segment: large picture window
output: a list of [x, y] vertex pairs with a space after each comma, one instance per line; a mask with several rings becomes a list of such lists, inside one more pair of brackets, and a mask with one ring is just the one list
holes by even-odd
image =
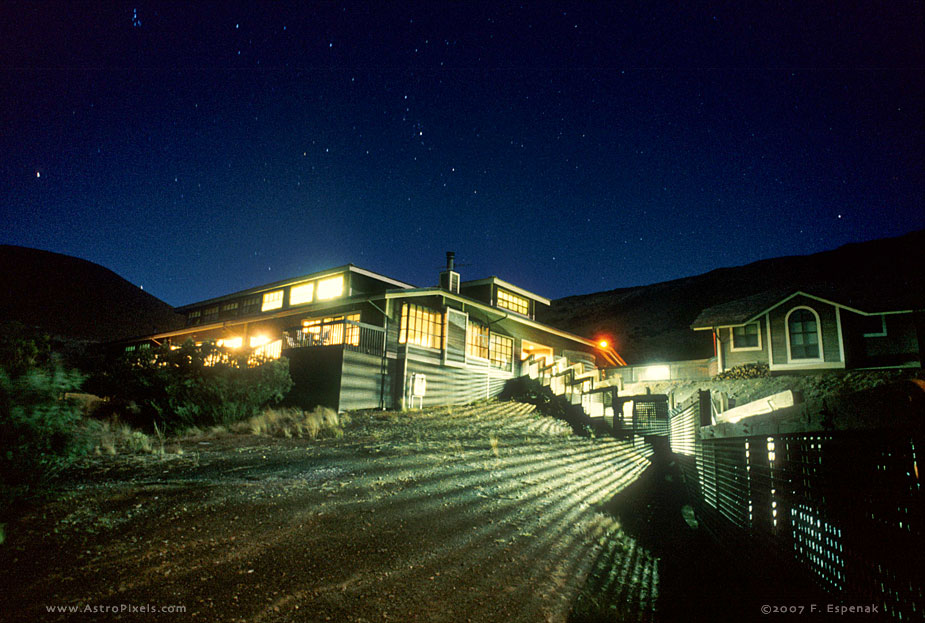
[[512, 338], [496, 334], [491, 334], [490, 339], [490, 364], [492, 367], [508, 371], [512, 371], [513, 355], [513, 340]]
[[499, 288], [497, 292], [497, 306], [527, 316], [529, 315], [529, 300], [525, 298]]
[[797, 309], [788, 316], [787, 322], [789, 338], [790, 354], [791, 359], [816, 359], [820, 358], [818, 324], [816, 315], [807, 309]]
[[468, 322], [467, 341], [466, 346], [467, 356], [485, 359], [489, 359], [489, 331], [488, 327], [477, 322], [471, 320]]
[[324, 346], [346, 344], [357, 346], [359, 342], [359, 329], [360, 313], [321, 318], [307, 319], [303, 321], [302, 333], [305, 334], [304, 341], [313, 346]]
[[760, 340], [759, 323], [753, 323], [742, 326], [732, 327], [732, 348], [735, 350], [752, 349], [756, 349], [760, 348]]
[[417, 305], [405, 303], [402, 308], [402, 312], [400, 324], [399, 342], [437, 349], [442, 349], [443, 314]]

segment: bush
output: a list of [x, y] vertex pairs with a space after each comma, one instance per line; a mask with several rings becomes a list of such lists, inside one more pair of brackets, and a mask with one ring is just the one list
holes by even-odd
[[65, 466], [75, 458], [87, 453], [87, 445], [77, 427], [81, 419], [79, 408], [64, 399], [64, 393], [78, 389], [84, 378], [79, 372], [66, 369], [45, 346], [47, 340], [26, 337], [21, 331], [2, 330], [0, 334], [0, 352], [3, 356], [0, 372], [0, 480], [4, 486], [13, 487], [34, 485]]
[[590, 435], [593, 429], [593, 423], [580, 405], [573, 405], [563, 396], [556, 395], [548, 387], [544, 386], [538, 381], [525, 376], [508, 380], [503, 390], [499, 396], [499, 400], [511, 400], [535, 405], [540, 413], [562, 420], [568, 423], [576, 434], [584, 436]]
[[293, 385], [286, 358], [275, 360], [249, 361], [249, 356], [210, 345], [198, 347], [188, 342], [178, 349], [159, 348], [128, 353], [92, 382], [91, 391], [110, 397], [116, 404], [135, 405], [122, 415], [138, 426], [151, 430], [155, 425], [173, 430], [194, 427], [225, 426], [255, 416], [262, 407], [279, 402]]

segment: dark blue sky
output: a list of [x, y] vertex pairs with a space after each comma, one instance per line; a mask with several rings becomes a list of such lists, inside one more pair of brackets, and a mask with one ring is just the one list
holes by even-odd
[[807, 253], [925, 228], [923, 133], [923, 6], [922, 2], [536, 3], [265, 3], [139, 3], [0, 3], [0, 242], [67, 253], [102, 264], [174, 306], [349, 262], [418, 285], [433, 285], [447, 249], [456, 251], [464, 279], [496, 275], [551, 298], [661, 281], [776, 256]]

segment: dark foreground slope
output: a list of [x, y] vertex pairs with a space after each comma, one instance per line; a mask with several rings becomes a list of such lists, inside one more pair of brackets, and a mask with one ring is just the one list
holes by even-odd
[[892, 300], [904, 305], [918, 297], [918, 308], [923, 307], [922, 294], [925, 290], [922, 267], [925, 263], [925, 231], [919, 231], [897, 238], [847, 245], [834, 250], [807, 256], [793, 256], [760, 261], [745, 266], [719, 269], [701, 275], [655, 284], [563, 298], [554, 301], [549, 309], [539, 309], [537, 314], [540, 321], [586, 336], [609, 335], [628, 363], [692, 359], [713, 356], [712, 341], [709, 332], [694, 332], [689, 327], [703, 309], [769, 290], [807, 290], [838, 297], [838, 302], [857, 305], [861, 307], [872, 298], [879, 301]]
[[[591, 566], [605, 547], [629, 573], [621, 582], [620, 607], [635, 620], [652, 620], [659, 605], [659, 562], [597, 508], [637, 478], [649, 466], [646, 449], [619, 440], [577, 438], [560, 422], [534, 414], [532, 406], [514, 403], [490, 403], [417, 412], [354, 414], [341, 439], [271, 439], [241, 435], [180, 442], [184, 452], [144, 457], [94, 457], [72, 470], [58, 494], [16, 510], [0, 552], [0, 608], [9, 621], [72, 621], [83, 617], [67, 613], [67, 607], [136, 605], [181, 606], [162, 620], [276, 622], [373, 621], [565, 623]], [[123, 612], [102, 619], [139, 621], [139, 613]]]
[[174, 313], [168, 304], [147, 293], [106, 268], [82, 259], [50, 252], [2, 244], [0, 248], [0, 322], [16, 321], [61, 337], [98, 341], [108, 341], [182, 327], [184, 318]]

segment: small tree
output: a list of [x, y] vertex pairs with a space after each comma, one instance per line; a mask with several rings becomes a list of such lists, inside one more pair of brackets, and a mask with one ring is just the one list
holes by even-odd
[[0, 431], [0, 482], [6, 486], [34, 485], [87, 451], [86, 441], [79, 435], [78, 426], [80, 415], [78, 408], [64, 400], [65, 393], [79, 388], [83, 380], [81, 373], [65, 368], [48, 347], [49, 341], [46, 336], [32, 335], [21, 326], [8, 325], [0, 329]]

